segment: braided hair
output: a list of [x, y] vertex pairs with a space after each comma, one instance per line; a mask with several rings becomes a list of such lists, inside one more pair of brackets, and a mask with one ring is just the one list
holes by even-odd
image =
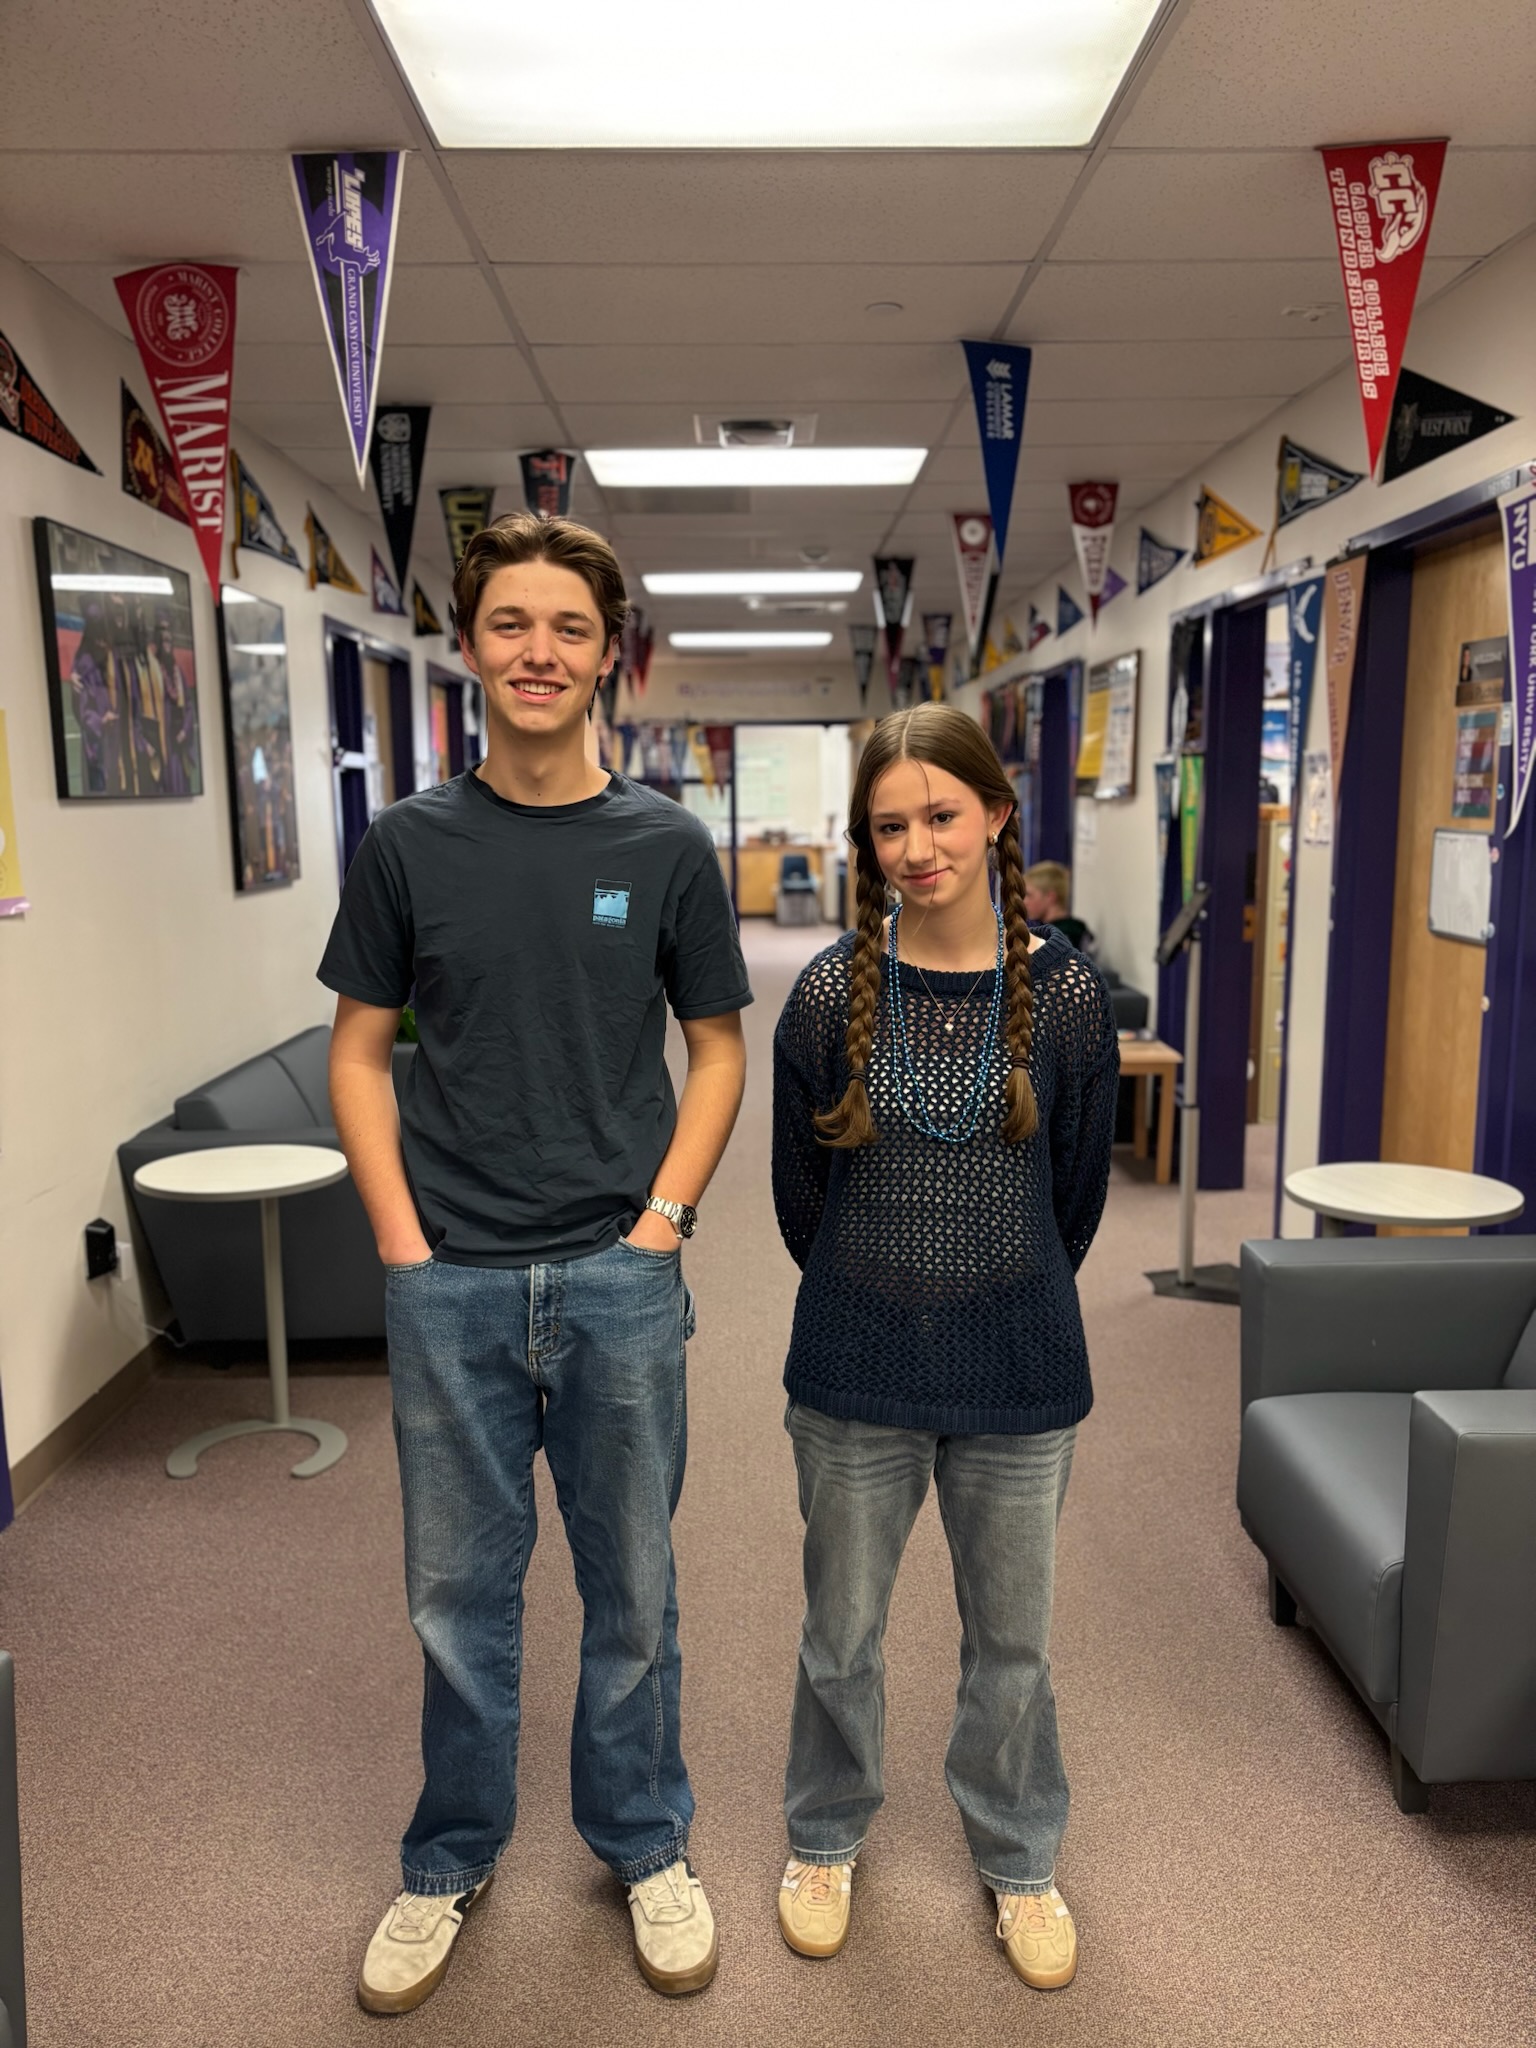
[[1010, 1062], [1003, 1135], [1008, 1143], [1025, 1142], [1038, 1128], [1038, 1110], [1029, 1071], [1033, 1023], [1033, 988], [1028, 960], [1030, 937], [1024, 905], [1024, 879], [1015, 796], [993, 745], [978, 723], [954, 707], [929, 702], [880, 719], [861, 756], [850, 801], [848, 837], [856, 856], [857, 894], [856, 936], [850, 971], [849, 1012], [845, 1049], [850, 1078], [840, 1101], [814, 1118], [822, 1144], [851, 1150], [878, 1140], [866, 1083], [879, 1009], [887, 888], [870, 829], [870, 805], [876, 783], [897, 760], [910, 759], [942, 769], [973, 789], [986, 806], [1008, 805], [1009, 817], [998, 835], [997, 854], [1005, 944], [1006, 1043]]

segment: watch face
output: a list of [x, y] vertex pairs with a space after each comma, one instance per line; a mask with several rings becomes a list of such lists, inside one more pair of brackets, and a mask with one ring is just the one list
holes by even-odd
[[697, 1210], [689, 1205], [683, 1205], [676, 1227], [680, 1236], [685, 1239], [691, 1238], [695, 1232], [697, 1221]]

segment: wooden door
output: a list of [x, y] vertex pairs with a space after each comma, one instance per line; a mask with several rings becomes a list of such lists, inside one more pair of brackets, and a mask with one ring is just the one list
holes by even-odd
[[1492, 829], [1454, 814], [1458, 665], [1462, 643], [1507, 633], [1502, 547], [1496, 529], [1420, 557], [1413, 570], [1393, 923], [1391, 981], [1380, 1158], [1473, 1171], [1486, 956], [1484, 947], [1431, 934], [1428, 922], [1433, 835], [1437, 829]]

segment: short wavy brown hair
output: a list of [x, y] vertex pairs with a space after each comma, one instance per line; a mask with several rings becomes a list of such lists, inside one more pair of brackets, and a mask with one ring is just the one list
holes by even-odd
[[453, 578], [452, 620], [455, 630], [472, 639], [476, 612], [488, 579], [500, 567], [544, 560], [576, 572], [586, 582], [597, 604], [608, 644], [622, 635], [630, 609], [622, 571], [614, 551], [602, 536], [570, 519], [527, 511], [502, 515], [474, 535], [468, 543]]

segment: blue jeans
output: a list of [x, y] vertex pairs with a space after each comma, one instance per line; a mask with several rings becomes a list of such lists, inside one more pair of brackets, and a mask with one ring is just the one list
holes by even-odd
[[680, 1747], [680, 1660], [670, 1520], [680, 1494], [686, 1453], [685, 1346], [693, 1315], [678, 1256], [618, 1244], [584, 1259], [508, 1270], [430, 1262], [387, 1271], [387, 1336], [404, 1512], [407, 1598], [426, 1664], [421, 1737], [425, 1783], [401, 1847], [404, 1888], [426, 1894], [457, 1893], [491, 1874], [515, 1822], [524, 1577], [537, 1533], [532, 1467], [541, 1444], [553, 1478], [584, 1609], [580, 1677], [571, 1740], [572, 1817], [587, 1846], [626, 1883], [666, 1867], [685, 1853], [694, 1802]]
[[1048, 1890], [1068, 1811], [1068, 1787], [1060, 1752], [1048, 1657], [1056, 1529], [1072, 1463], [1076, 1428], [1035, 1435], [941, 1435], [834, 1418], [792, 1402], [785, 1421], [794, 1445], [803, 1520], [806, 1603], [784, 1793], [791, 1854], [810, 1863], [840, 1863], [856, 1857], [883, 1798], [884, 1631], [899, 1561], [932, 1478], [950, 1548], [961, 1623], [960, 1681], [945, 1769], [978, 1872], [995, 1890]]

